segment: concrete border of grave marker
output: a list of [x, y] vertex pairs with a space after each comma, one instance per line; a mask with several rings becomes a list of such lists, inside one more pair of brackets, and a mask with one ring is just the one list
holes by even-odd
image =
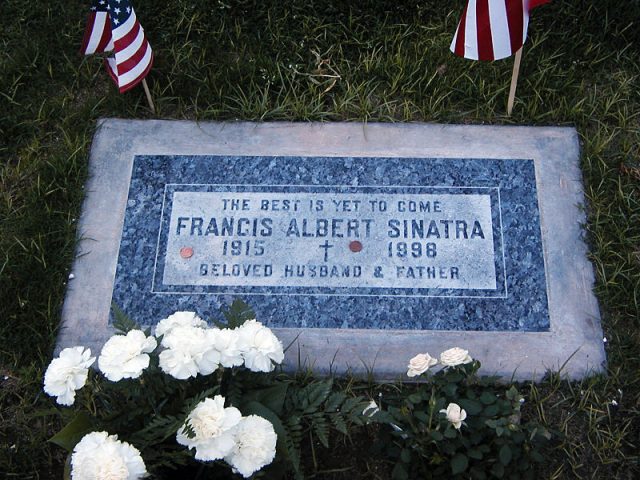
[[534, 160], [539, 204], [551, 328], [548, 332], [330, 329], [273, 329], [285, 345], [297, 339], [288, 352], [285, 361], [288, 369], [297, 368], [298, 350], [305, 364], [320, 373], [349, 371], [362, 375], [371, 370], [379, 381], [405, 378], [408, 360], [417, 353], [428, 352], [435, 356], [453, 346], [463, 347], [482, 362], [482, 373], [499, 375], [520, 380], [540, 379], [547, 369], [563, 368], [563, 373], [573, 379], [604, 370], [605, 357], [598, 305], [592, 290], [594, 275], [582, 237], [585, 218], [581, 206], [584, 202], [578, 136], [574, 128], [542, 127], [356, 123], [203, 123], [177, 121], [102, 119], [99, 123], [91, 149], [89, 178], [86, 185], [86, 196], [78, 226], [79, 242], [62, 314], [62, 326], [58, 339], [58, 349], [75, 345], [89, 346], [96, 354], [113, 331], [108, 319], [134, 155], [244, 155], [481, 158], [500, 159], [529, 158]]

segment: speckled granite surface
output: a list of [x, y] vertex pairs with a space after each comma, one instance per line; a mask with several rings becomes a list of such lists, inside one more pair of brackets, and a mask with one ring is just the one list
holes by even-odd
[[[139, 323], [150, 324], [178, 310], [195, 310], [205, 318], [216, 318], [221, 306], [229, 303], [234, 296], [242, 297], [251, 304], [260, 319], [271, 327], [501, 331], [547, 331], [550, 326], [536, 187], [534, 161], [525, 159], [439, 159], [429, 158], [201, 156], [156, 155], [137, 156], [134, 160], [112, 300]], [[342, 287], [316, 286], [267, 286], [243, 285], [241, 279], [234, 285], [163, 285], [163, 274], [165, 257], [178, 252], [167, 252], [172, 200], [174, 191], [199, 192], [235, 192], [240, 199], [245, 192], [307, 192], [364, 194], [360, 198], [373, 198], [382, 189], [386, 194], [418, 193], [466, 195], [482, 192], [489, 196], [496, 288], [471, 289], [459, 288], [421, 288], [417, 287], [384, 288], [362, 285]]]

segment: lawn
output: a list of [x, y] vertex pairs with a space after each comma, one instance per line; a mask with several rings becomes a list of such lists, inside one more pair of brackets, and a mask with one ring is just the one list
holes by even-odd
[[[98, 58], [78, 55], [89, 3], [72, 0], [61, 5], [42, 1], [4, 0], [0, 5], [0, 281], [0, 470], [9, 478], [60, 478], [64, 459], [61, 449], [45, 441], [60, 427], [62, 418], [53, 401], [41, 392], [43, 372], [52, 356], [66, 284], [72, 262], [90, 145], [97, 119], [103, 117], [275, 121], [358, 121], [549, 125], [575, 126], [580, 136], [588, 223], [584, 227], [596, 275], [595, 290], [600, 303], [608, 360], [607, 374], [571, 383], [555, 372], [519, 388], [526, 394], [525, 413], [557, 432], [538, 477], [543, 478], [638, 478], [640, 469], [640, 2], [560, 0], [533, 11], [514, 112], [510, 118], [505, 114], [512, 59], [482, 64], [453, 56], [448, 50], [464, 1], [422, 0], [375, 1], [175, 0], [169, 2], [135, 1], [136, 11], [157, 57], [148, 79], [158, 112], [155, 117], [149, 110], [141, 87], [120, 96]], [[308, 474], [317, 478], [387, 478], [384, 462], [369, 456], [368, 437], [358, 436], [341, 446], [342, 454], [330, 459], [327, 452], [305, 460]], [[345, 381], [343, 388], [375, 396], [380, 387], [365, 382]]]

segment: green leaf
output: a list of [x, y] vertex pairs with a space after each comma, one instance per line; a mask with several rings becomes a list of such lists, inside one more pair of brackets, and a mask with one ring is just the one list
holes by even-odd
[[536, 426], [538, 427], [534, 428], [532, 432], [530, 437], [530, 441], [533, 441], [536, 436], [540, 436], [548, 440], [552, 439], [552, 434], [547, 429], [542, 426]]
[[473, 449], [469, 449], [467, 452], [468, 457], [478, 460], [480, 460], [483, 458], [483, 454], [479, 449], [471, 448]]
[[114, 316], [113, 326], [117, 330], [125, 334], [132, 330], [140, 329], [140, 327], [129, 317], [120, 309], [118, 305], [112, 302], [112, 308]]
[[457, 388], [457, 384], [455, 383], [448, 383], [443, 387], [443, 391], [446, 396], [449, 397], [454, 397], [456, 396]]
[[446, 428], [446, 429], [444, 432], [444, 437], [451, 439], [456, 438], [457, 434], [456, 432], [458, 432], [452, 427], [450, 426]]
[[457, 453], [451, 460], [450, 464], [453, 476], [454, 475], [464, 472], [468, 466], [468, 460], [467, 456], [461, 453]]
[[499, 458], [501, 463], [506, 466], [507, 465], [511, 462], [512, 456], [512, 452], [509, 446], [505, 444], [501, 448], [499, 452]]
[[242, 399], [243, 404], [245, 404], [256, 401], [264, 405], [278, 415], [282, 414], [283, 407], [289, 385], [288, 383], [282, 382], [267, 388], [259, 389], [244, 393]]
[[477, 401], [463, 398], [458, 401], [459, 405], [466, 411], [468, 415], [472, 416], [477, 415], [483, 410], [482, 404]]
[[408, 474], [403, 464], [399, 462], [397, 462], [392, 472], [392, 479], [395, 480], [408, 480], [409, 478]]
[[63, 448], [69, 452], [71, 452], [75, 446], [81, 439], [86, 434], [93, 430], [93, 420], [86, 412], [79, 412], [65, 427], [52, 437], [48, 441], [57, 445]]
[[251, 401], [253, 402], [249, 402], [245, 405], [244, 412], [248, 415], [257, 415], [269, 421], [273, 424], [276, 434], [281, 435], [279, 434], [286, 435], [286, 431], [279, 417], [274, 412], [264, 405], [256, 401]]
[[54, 407], [50, 408], [39, 410], [32, 415], [31, 414], [31, 418], [36, 418], [54, 416], [59, 416], [61, 415], [61, 411]]
[[422, 400], [422, 396], [419, 394], [421, 393], [414, 393], [410, 395], [407, 397], [408, 401], [414, 404], [420, 403]]
[[485, 421], [485, 423], [488, 427], [493, 429], [497, 428], [498, 423], [497, 420], [493, 419], [489, 419]]
[[243, 301], [239, 299], [235, 299], [227, 310], [222, 309], [222, 313], [226, 320], [229, 328], [236, 328], [242, 325], [246, 320], [256, 319], [255, 313], [251, 307]]
[[314, 413], [328, 397], [331, 392], [333, 382], [331, 378], [327, 380], [319, 381], [312, 383], [299, 392], [302, 399], [302, 408], [305, 413]]
[[438, 441], [442, 441], [444, 437], [443, 437], [442, 433], [436, 430], [432, 430], [430, 433], [431, 438], [435, 441], [438, 442]]
[[336, 412], [340, 407], [346, 398], [345, 394], [341, 392], [333, 392], [327, 400], [325, 404], [325, 412]]
[[338, 414], [332, 414], [330, 418], [336, 429], [337, 430], [341, 433], [345, 435], [348, 435], [348, 428], [346, 423], [342, 417]]
[[546, 461], [545, 460], [544, 456], [537, 451], [536, 450], [532, 450], [530, 454], [530, 455], [533, 460], [534, 461], [538, 463], [543, 463]]
[[484, 415], [491, 417], [497, 415], [499, 411], [499, 407], [497, 404], [493, 404], [488, 406], [484, 409]]
[[507, 391], [506, 394], [506, 398], [510, 400], [515, 400], [519, 398], [519, 393], [515, 386], [511, 386]]
[[477, 467], [472, 467], [470, 472], [471, 474], [471, 478], [475, 479], [476, 480], [486, 480], [487, 476], [485, 472]]
[[219, 393], [220, 388], [219, 384], [209, 388], [201, 391], [186, 401], [182, 408], [182, 412], [186, 418], [196, 406], [198, 404], [206, 398], [212, 395]]
[[[130, 442], [140, 447], [144, 448], [150, 445], [155, 445], [161, 443], [170, 437], [173, 437], [177, 431], [184, 423], [184, 419], [169, 415], [165, 416], [158, 415], [156, 416], [151, 416], [146, 423], [143, 429], [137, 431], [130, 436]], [[192, 425], [186, 425], [186, 430], [194, 433]]]
[[480, 400], [483, 404], [488, 405], [493, 404], [496, 400], [496, 395], [490, 392], [486, 391], [485, 391], [480, 395]]
[[504, 466], [500, 463], [495, 463], [491, 469], [491, 473], [497, 478], [502, 478], [504, 475]]
[[68, 454], [64, 465], [63, 480], [71, 480], [71, 454]]
[[426, 425], [429, 421], [429, 417], [426, 412], [419, 410], [417, 410], [413, 412], [414, 417], [422, 423]]
[[189, 419], [187, 419], [187, 420], [184, 424], [184, 430], [183, 428], [184, 433], [187, 438], [192, 439], [196, 437], [196, 433], [192, 425], [191, 424]]
[[398, 421], [389, 411], [380, 410], [374, 414], [370, 417], [368, 417], [369, 421], [377, 423], [388, 424], [390, 425]]
[[400, 454], [401, 461], [408, 464], [411, 460], [411, 453], [409, 449], [405, 448], [404, 450], [403, 448]]
[[369, 405], [369, 401], [360, 396], [352, 397], [346, 399], [340, 408], [341, 411], [346, 415], [348, 414], [352, 418], [361, 416], [364, 409]]
[[321, 443], [325, 448], [329, 448], [329, 426], [324, 417], [319, 417], [321, 418], [314, 419], [312, 423], [314, 431], [316, 435]]
[[464, 379], [464, 375], [458, 371], [457, 370], [456, 368], [452, 368], [454, 369], [449, 369], [445, 375], [448, 382], [453, 383], [457, 383], [463, 380]]

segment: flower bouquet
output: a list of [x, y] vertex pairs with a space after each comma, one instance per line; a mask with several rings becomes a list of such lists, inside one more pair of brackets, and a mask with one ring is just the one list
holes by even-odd
[[[70, 451], [65, 476], [74, 480], [102, 478], [135, 480], [153, 474], [156, 478], [173, 477], [176, 472], [212, 470], [219, 478], [232, 473], [247, 478], [269, 466], [273, 472], [288, 470], [301, 475], [299, 446], [303, 436], [315, 431], [322, 443], [328, 445], [328, 424], [340, 425], [346, 435], [347, 422], [358, 422], [363, 400], [332, 391], [332, 379], [299, 382], [274, 370], [284, 359], [284, 347], [270, 329], [258, 322], [250, 307], [236, 300], [225, 314], [226, 322], [211, 327], [193, 312], [178, 312], [160, 321], [153, 331], [143, 331], [114, 306], [118, 332], [105, 343], [96, 361], [89, 349], [79, 346], [64, 349], [49, 365], [44, 376], [44, 391], [67, 409], [61, 413], [69, 423], [50, 440]], [[95, 364], [99, 370], [90, 369]]]
[[522, 423], [520, 410], [525, 399], [514, 386], [502, 385], [497, 377], [478, 377], [480, 362], [472, 358], [467, 350], [456, 347], [443, 351], [438, 359], [424, 352], [411, 358], [407, 367], [407, 377], [421, 381], [412, 388], [387, 396], [384, 403], [372, 405], [372, 421], [384, 424], [391, 428], [384, 429], [374, 451], [381, 450], [394, 464], [392, 479], [430, 478], [536, 478], [534, 464], [543, 460], [540, 450], [550, 436], [549, 430], [534, 422]]

